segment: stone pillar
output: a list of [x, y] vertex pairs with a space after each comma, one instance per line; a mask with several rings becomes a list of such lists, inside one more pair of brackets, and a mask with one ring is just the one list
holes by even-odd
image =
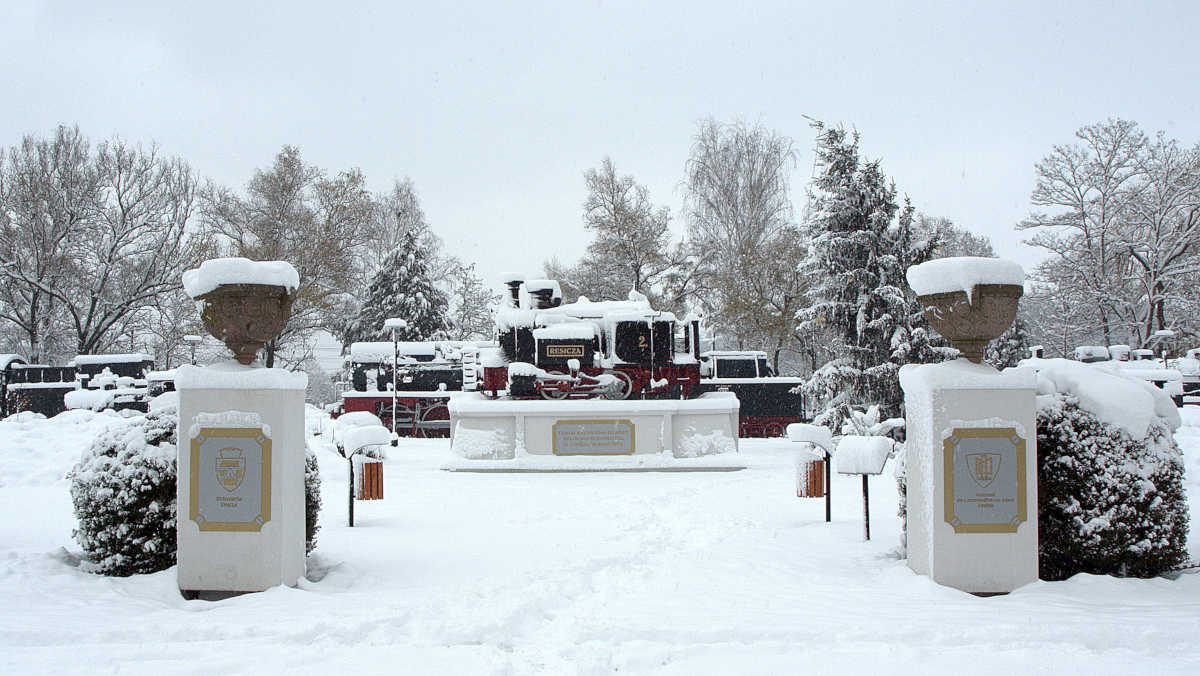
[[1010, 369], [1001, 374], [988, 365], [961, 359], [941, 364], [903, 366], [900, 377], [906, 404], [907, 548], [910, 568], [944, 585], [979, 594], [1006, 593], [1038, 578], [1037, 469], [1035, 411], [1036, 377], [1031, 369]]
[[230, 362], [206, 367], [180, 366], [175, 384], [179, 393], [178, 502], [178, 583], [181, 590], [199, 592], [254, 592], [278, 585], [294, 586], [305, 572], [304, 399], [307, 376], [278, 369], [255, 368]]

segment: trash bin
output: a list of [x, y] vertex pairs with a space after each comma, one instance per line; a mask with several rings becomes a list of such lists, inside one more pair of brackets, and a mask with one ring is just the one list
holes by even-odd
[[797, 462], [797, 486], [796, 493], [797, 497], [812, 498], [820, 498], [825, 497], [825, 459], [812, 459], [800, 457]]
[[356, 498], [360, 500], [372, 500], [383, 499], [383, 460], [368, 458], [363, 458], [358, 467], [356, 486]]

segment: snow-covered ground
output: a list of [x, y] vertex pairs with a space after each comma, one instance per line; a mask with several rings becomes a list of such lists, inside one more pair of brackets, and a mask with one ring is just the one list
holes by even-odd
[[[1004, 597], [979, 598], [941, 587], [913, 574], [895, 554], [899, 528], [891, 469], [871, 480], [872, 541], [862, 542], [860, 480], [835, 476], [832, 525], [823, 522], [823, 500], [795, 498], [792, 452], [786, 443], [749, 440], [741, 445], [750, 468], [732, 473], [561, 474], [469, 474], [438, 471], [449, 450], [447, 441], [405, 441], [386, 462], [385, 501], [358, 503], [355, 529], [345, 527], [346, 464], [316, 437], [324, 481], [322, 527], [307, 579], [297, 589], [279, 588], [217, 602], [182, 600], [172, 570], [120, 580], [80, 572], [67, 482], [62, 478], [91, 438], [118, 417], [76, 410], [48, 420], [0, 421], [0, 669], [3, 673], [86, 672], [148, 673], [674, 673], [1200, 673], [1200, 572], [1149, 580], [1078, 576], [1062, 583], [1035, 583]], [[1177, 437], [1185, 450], [1192, 523], [1200, 522], [1200, 408], [1188, 407]]]

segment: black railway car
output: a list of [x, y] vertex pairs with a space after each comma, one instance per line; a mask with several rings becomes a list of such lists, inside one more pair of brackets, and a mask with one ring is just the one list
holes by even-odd
[[30, 411], [51, 417], [65, 410], [64, 396], [69, 392], [78, 389], [74, 367], [20, 364], [14, 363], [7, 370], [4, 398], [5, 416], [24, 411]]
[[77, 355], [74, 359], [72, 364], [75, 368], [76, 375], [83, 388], [96, 389], [88, 384], [95, 376], [107, 375], [132, 378], [136, 381], [136, 386], [144, 387], [147, 374], [154, 369], [154, 359], [152, 355], [137, 353], [130, 354], [101, 354]]
[[785, 435], [787, 424], [805, 422], [802, 394], [798, 391], [804, 380], [800, 378], [775, 376], [768, 363], [766, 354], [758, 351], [711, 351], [701, 355], [701, 368], [703, 376], [695, 391], [700, 392], [723, 391], [733, 392], [740, 401], [739, 424], [739, 437], [779, 437]]
[[[423, 437], [449, 437], [449, 393], [464, 390], [464, 354], [472, 359], [477, 345], [461, 341], [422, 341], [418, 342], [364, 342], [351, 345], [348, 366], [351, 389], [344, 392], [341, 412], [366, 411], [374, 414], [390, 427], [395, 420], [394, 430], [400, 436]], [[393, 375], [393, 360], [398, 354], [398, 364]], [[471, 376], [475, 375], [473, 360], [468, 370]], [[396, 386], [394, 397], [392, 391], [393, 377]]]
[[12, 373], [18, 366], [26, 365], [27, 361], [21, 355], [15, 354], [0, 354], [0, 418], [5, 418], [16, 410], [9, 411], [8, 394], [8, 385], [11, 381]]

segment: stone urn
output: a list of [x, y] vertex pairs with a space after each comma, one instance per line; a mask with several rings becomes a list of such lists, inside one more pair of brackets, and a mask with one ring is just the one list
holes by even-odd
[[288, 320], [296, 293], [283, 286], [267, 284], [220, 284], [215, 289], [194, 298], [202, 304], [201, 318], [209, 333], [223, 342], [233, 351], [236, 361], [244, 365], [251, 365], [255, 360], [258, 352], [265, 344], [279, 335]]
[[945, 337], [971, 362], [980, 363], [988, 343], [1012, 326], [1024, 288], [1016, 284], [979, 284], [974, 286], [970, 299], [964, 290], [918, 296], [931, 327]]

